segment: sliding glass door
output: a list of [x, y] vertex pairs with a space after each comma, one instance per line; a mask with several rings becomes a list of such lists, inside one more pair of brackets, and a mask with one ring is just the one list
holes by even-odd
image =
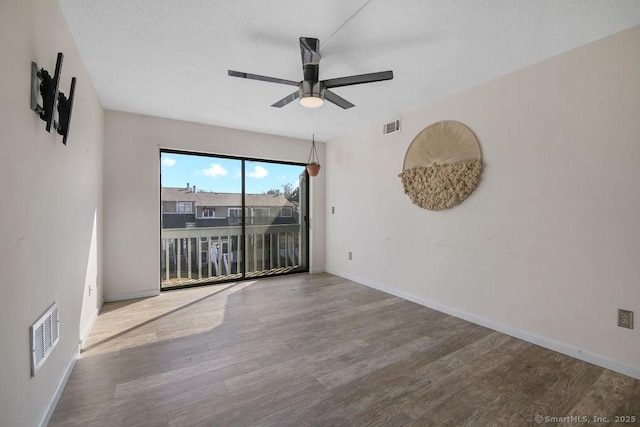
[[[306, 175], [304, 166], [279, 165], [256, 161], [245, 161], [245, 168], [245, 224], [244, 242], [246, 267], [245, 272], [247, 277], [251, 277], [295, 271], [306, 266], [306, 235], [303, 231], [306, 215], [301, 210], [300, 189], [306, 187]], [[275, 184], [267, 185], [273, 187], [265, 191], [266, 186], [260, 181], [270, 173], [276, 174], [274, 183], [279, 183], [281, 188], [275, 188]]]
[[308, 271], [307, 254], [307, 177], [304, 165], [196, 154], [163, 150], [161, 156], [161, 263], [162, 289], [166, 289], [295, 272]]

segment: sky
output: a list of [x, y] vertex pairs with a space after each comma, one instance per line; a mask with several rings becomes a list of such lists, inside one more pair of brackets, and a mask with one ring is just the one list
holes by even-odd
[[[168, 153], [161, 153], [161, 186], [166, 187], [186, 187], [188, 182], [191, 187], [195, 185], [197, 190], [221, 192], [232, 192], [236, 193], [241, 191], [241, 160], [204, 156]], [[260, 194], [272, 189], [282, 190], [284, 184], [290, 183], [294, 189], [298, 186], [299, 175], [304, 171], [304, 166], [288, 165], [267, 162], [247, 161], [245, 165], [246, 169], [246, 192], [252, 194]]]

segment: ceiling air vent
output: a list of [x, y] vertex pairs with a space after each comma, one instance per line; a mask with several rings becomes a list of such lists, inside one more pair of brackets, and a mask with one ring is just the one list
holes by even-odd
[[59, 312], [57, 303], [55, 303], [30, 327], [31, 343], [31, 351], [32, 355], [31, 360], [32, 376], [34, 376], [55, 347], [59, 340]]
[[383, 124], [383, 135], [385, 135], [396, 132], [400, 131], [400, 125], [401, 121], [400, 118], [398, 118]]

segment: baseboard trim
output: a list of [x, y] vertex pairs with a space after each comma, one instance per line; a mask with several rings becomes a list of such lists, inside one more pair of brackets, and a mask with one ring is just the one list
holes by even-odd
[[40, 427], [45, 427], [48, 425], [58, 403], [63, 391], [72, 372], [80, 353], [81, 345], [79, 342], [73, 352], [62, 377], [48, 405], [45, 413], [39, 424]]
[[154, 289], [150, 290], [136, 292], [131, 292], [119, 294], [109, 295], [104, 296], [103, 301], [106, 302], [111, 302], [125, 300], [141, 298], [152, 297], [160, 295], [160, 289]]
[[488, 328], [569, 356], [640, 380], [640, 366], [631, 365], [557, 341], [535, 334], [498, 323], [494, 321], [455, 309], [393, 288], [339, 271], [328, 269], [327, 272], [381, 291], [416, 303], [441, 312]]

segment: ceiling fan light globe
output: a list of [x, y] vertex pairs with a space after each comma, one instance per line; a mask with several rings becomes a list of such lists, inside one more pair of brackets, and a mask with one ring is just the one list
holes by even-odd
[[323, 105], [324, 104], [324, 100], [320, 97], [306, 96], [308, 97], [304, 97], [300, 98], [300, 103], [303, 107], [310, 108], [317, 108]]

